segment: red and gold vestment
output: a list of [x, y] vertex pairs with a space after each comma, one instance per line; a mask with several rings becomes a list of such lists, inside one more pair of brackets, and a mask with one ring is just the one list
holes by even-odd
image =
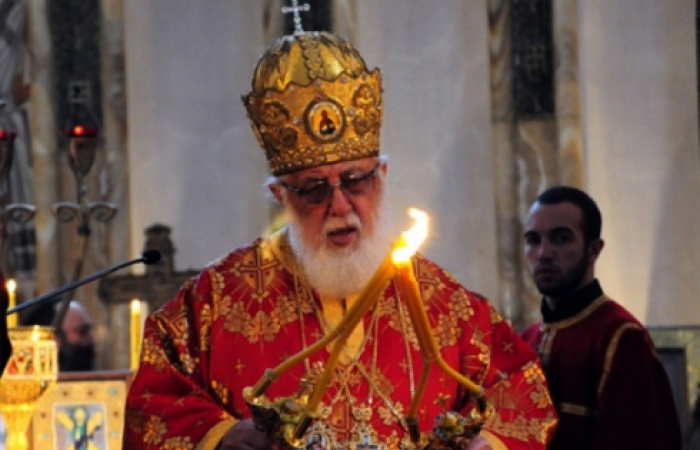
[[551, 311], [543, 301], [544, 323], [534, 324], [523, 333], [524, 339], [535, 349], [539, 349], [552, 395], [559, 417], [559, 423], [549, 447], [550, 450], [681, 450], [681, 431], [668, 378], [648, 333], [639, 321], [620, 305], [605, 295], [596, 280], [567, 299], [562, 311]]
[[[204, 269], [197, 278], [187, 283], [173, 300], [147, 318], [140, 367], [127, 396], [124, 449], [213, 449], [237, 419], [251, 417], [241, 393], [245, 387], [254, 386], [265, 372], [320, 339], [329, 328], [325, 303], [314, 294], [296, 268], [284, 231], [233, 252]], [[498, 449], [544, 449], [557, 420], [537, 356], [508, 325], [485, 298], [465, 289], [448, 273], [422, 256], [414, 257], [413, 268], [443, 360], [486, 389], [488, 402], [496, 409], [481, 433]], [[321, 417], [307, 434], [321, 434], [325, 447], [354, 450], [364, 444], [379, 450], [398, 450], [408, 435], [402, 424], [421, 372], [423, 359], [406, 309], [392, 281], [359, 326], [320, 404]], [[434, 366], [419, 412], [420, 430], [429, 431], [444, 402], [448, 407], [468, 412], [473, 406], [464, 389]], [[281, 376], [266, 392], [267, 398], [290, 397], [299, 391], [302, 379], [320, 371], [329, 354], [328, 347]]]

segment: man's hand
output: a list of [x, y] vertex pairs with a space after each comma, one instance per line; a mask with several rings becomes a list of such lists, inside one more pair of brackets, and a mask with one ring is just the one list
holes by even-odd
[[482, 436], [477, 436], [471, 439], [464, 449], [465, 450], [494, 450], [490, 444], [487, 439]]
[[246, 419], [238, 422], [229, 429], [219, 445], [218, 450], [272, 450], [277, 446], [273, 446], [273, 442], [266, 433], [258, 430], [255, 425], [253, 419]]

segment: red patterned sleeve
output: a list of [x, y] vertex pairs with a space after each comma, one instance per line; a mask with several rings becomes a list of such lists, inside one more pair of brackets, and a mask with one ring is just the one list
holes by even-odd
[[[494, 414], [486, 421], [482, 434], [497, 448], [506, 448], [510, 450], [545, 449], [553, 434], [558, 420], [549, 392], [545, 376], [538, 357], [530, 347], [499, 314], [487, 300], [475, 294], [469, 295], [484, 307], [478, 315], [477, 321], [480, 331], [474, 338], [481, 337], [481, 345], [489, 348], [489, 355], [488, 367], [483, 377], [482, 385], [486, 391], [487, 402], [494, 408]], [[483, 316], [488, 309], [488, 319]]]
[[225, 409], [223, 395], [217, 387], [209, 384], [207, 371], [209, 356], [207, 343], [212, 320], [211, 302], [209, 298], [212, 280], [207, 272], [203, 272], [197, 280], [186, 283], [174, 299], [157, 312], [149, 316], [146, 321], [139, 369], [129, 390], [126, 405], [123, 448], [131, 450], [150, 450], [176, 448], [215, 448], [225, 433], [236, 421]]

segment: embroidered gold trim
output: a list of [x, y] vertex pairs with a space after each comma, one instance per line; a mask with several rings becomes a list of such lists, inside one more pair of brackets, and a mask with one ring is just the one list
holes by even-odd
[[639, 330], [640, 327], [632, 323], [626, 323], [618, 328], [610, 342], [605, 354], [603, 373], [600, 380], [597, 392], [599, 397], [602, 393], [611, 370], [612, 362], [614, 358], [618, 345], [623, 333], [627, 330], [634, 329]]
[[612, 300], [605, 295], [602, 295], [594, 301], [580, 312], [574, 316], [568, 319], [558, 322], [551, 324], [547, 324], [551, 329], [556, 330], [566, 328], [571, 326], [583, 320], [592, 314], [596, 310], [606, 302]]
[[563, 402], [558, 404], [557, 410], [562, 413], [566, 413], [579, 416], [585, 417], [589, 417], [593, 418], [597, 417], [597, 412], [595, 409], [587, 407], [587, 406], [570, 403]]

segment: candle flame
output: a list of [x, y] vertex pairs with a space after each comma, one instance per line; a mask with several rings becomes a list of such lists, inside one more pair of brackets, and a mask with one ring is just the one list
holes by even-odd
[[134, 313], [139, 313], [140, 311], [141, 305], [139, 300], [137, 299], [133, 299], [130, 306], [131, 308], [131, 312]]
[[408, 213], [415, 221], [414, 225], [408, 230], [402, 233], [402, 244], [397, 247], [392, 254], [392, 259], [394, 263], [406, 263], [418, 249], [427, 236], [428, 230], [428, 215], [424, 211], [414, 208], [409, 208]]
[[16, 289], [17, 285], [16, 281], [13, 279], [8, 279], [6, 282], [6, 287], [8, 291], [8, 293], [14, 293]]

